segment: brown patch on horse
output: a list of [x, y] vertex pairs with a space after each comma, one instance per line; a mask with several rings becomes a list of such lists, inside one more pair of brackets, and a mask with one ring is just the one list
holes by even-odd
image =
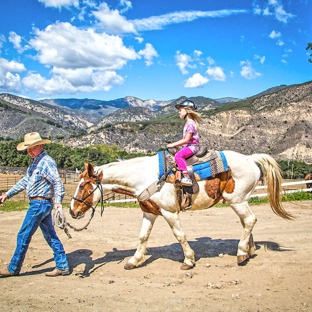
[[210, 198], [214, 199], [213, 205], [219, 202], [222, 198], [222, 194], [225, 190], [228, 193], [232, 193], [234, 190], [235, 186], [235, 182], [232, 176], [231, 171], [230, 169], [229, 171], [220, 173], [218, 174], [213, 178], [208, 178], [206, 181], [205, 186], [205, 190], [207, 194]]
[[151, 213], [155, 215], [162, 215], [160, 211], [160, 208], [153, 200], [149, 199], [145, 201], [140, 201], [139, 203], [140, 207], [143, 212]]

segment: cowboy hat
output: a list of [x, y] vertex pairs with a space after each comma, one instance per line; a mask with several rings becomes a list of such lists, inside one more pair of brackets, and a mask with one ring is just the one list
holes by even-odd
[[44, 144], [48, 144], [52, 142], [49, 140], [43, 140], [40, 135], [40, 134], [36, 132], [31, 132], [33, 133], [29, 133], [24, 136], [24, 141], [17, 145], [17, 150], [20, 151], [39, 145]]

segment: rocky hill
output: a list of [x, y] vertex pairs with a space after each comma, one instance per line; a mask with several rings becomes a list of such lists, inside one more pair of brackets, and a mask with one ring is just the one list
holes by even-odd
[[[224, 150], [228, 149], [246, 154], [257, 153], [268, 153], [278, 159], [291, 160], [298, 160], [312, 163], [312, 81], [304, 84], [282, 88], [275, 92], [266, 92], [257, 97], [253, 97], [207, 110], [203, 107], [200, 111], [203, 117], [203, 121], [200, 127], [201, 143], [212, 149]], [[144, 122], [128, 123], [119, 122], [114, 124], [106, 124], [107, 128], [101, 128], [96, 132], [92, 132], [78, 139], [69, 139], [64, 141], [65, 144], [74, 147], [79, 147], [91, 144], [116, 144], [129, 152], [141, 151], [148, 152], [156, 152], [160, 149], [165, 147], [165, 140], [178, 140], [181, 136], [183, 124], [177, 117], [175, 113], [171, 113], [171, 107], [170, 112]]]
[[[224, 150], [228, 149], [246, 154], [257, 153], [268, 153], [278, 159], [293, 160], [298, 160], [312, 163], [312, 81], [300, 85], [280, 86], [266, 90], [255, 96], [234, 102], [230, 102], [223, 104], [215, 100], [201, 97], [192, 98], [198, 105], [203, 121], [200, 127], [201, 143], [211, 149]], [[87, 146], [91, 144], [116, 144], [128, 152], [148, 152], [155, 153], [166, 145], [165, 140], [176, 140], [181, 138], [183, 126], [183, 122], [179, 119], [173, 104], [183, 99], [182, 97], [169, 104], [153, 110], [143, 105], [130, 105], [125, 108], [121, 108], [110, 114], [105, 116], [97, 122], [88, 122], [75, 114], [77, 110], [81, 112], [81, 109], [66, 109], [62, 114], [71, 114], [71, 118], [76, 117], [74, 125], [80, 125], [79, 129], [89, 133], [71, 139], [68, 135], [58, 141], [73, 148]], [[15, 127], [4, 127], [0, 118], [0, 131], [4, 131], [9, 135], [20, 133], [15, 130], [22, 117], [15, 121]], [[59, 130], [70, 132], [75, 130], [67, 125], [67, 129], [63, 124]], [[11, 113], [3, 107], [2, 118]], [[58, 109], [65, 109], [63, 106]], [[0, 95], [1, 100], [4, 95]], [[24, 133], [28, 131], [23, 129]]]
[[67, 109], [61, 109], [32, 100], [19, 97], [9, 94], [0, 94], [0, 136], [3, 138], [7, 138], [16, 139], [24, 136], [25, 133], [30, 132], [35, 128], [45, 137], [53, 136], [54, 137], [67, 137], [74, 133], [80, 133], [85, 128], [89, 126], [90, 122], [86, 119], [78, 114], [71, 112]]
[[68, 108], [88, 114], [89, 118], [92, 118], [92, 121], [97, 121], [102, 118], [108, 115], [113, 113], [118, 110], [124, 108], [136, 107], [147, 108], [150, 110], [154, 111], [158, 109], [171, 103], [173, 101], [166, 101], [144, 100], [131, 96], [126, 96], [128, 97], [107, 101], [98, 100], [90, 99], [44, 99], [40, 101], [40, 102], [52, 105]]

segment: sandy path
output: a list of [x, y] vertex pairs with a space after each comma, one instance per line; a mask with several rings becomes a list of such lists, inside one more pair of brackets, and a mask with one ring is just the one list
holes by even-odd
[[[214, 208], [203, 211], [181, 213], [182, 224], [191, 246], [196, 254], [196, 267], [190, 271], [181, 271], [179, 267], [183, 258], [181, 247], [176, 241], [169, 227], [160, 216], [156, 222], [149, 241], [146, 265], [134, 270], [126, 271], [123, 267], [127, 259], [132, 256], [137, 245], [142, 213], [137, 209], [106, 207], [103, 217], [97, 212], [88, 229], [82, 232], [71, 232], [73, 238], [69, 240], [62, 230], [56, 229], [67, 252], [72, 270], [71, 276], [52, 278], [45, 277], [43, 273], [54, 268], [50, 250], [39, 231], [34, 235], [20, 276], [1, 279], [0, 311], [114, 311], [308, 311], [312, 311], [312, 202], [285, 204], [287, 210], [300, 218], [296, 221], [288, 222], [273, 214], [268, 205], [251, 206], [258, 219], [253, 233], [258, 248], [256, 257], [243, 267], [236, 266], [236, 251], [238, 240], [242, 234], [242, 229], [238, 218], [230, 208]], [[16, 235], [26, 212], [0, 212], [0, 268], [4, 267], [8, 264], [15, 246]], [[68, 220], [78, 226], [77, 221]]]

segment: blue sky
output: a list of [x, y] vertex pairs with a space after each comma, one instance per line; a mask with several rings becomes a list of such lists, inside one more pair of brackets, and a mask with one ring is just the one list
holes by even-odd
[[110, 0], [105, 2], [96, 0], [10, 0], [1, 2], [0, 19], [0, 92], [6, 92], [33, 99], [48, 98], [86, 98], [108, 100], [132, 96], [142, 99], [169, 100], [184, 96], [203, 96], [212, 98], [229, 97], [243, 98], [254, 95], [274, 86], [297, 84], [312, 80], [312, 64], [308, 62], [310, 52], [306, 51], [307, 43], [312, 41], [312, 0], [250, 0], [191, 0], [149, 0]]

